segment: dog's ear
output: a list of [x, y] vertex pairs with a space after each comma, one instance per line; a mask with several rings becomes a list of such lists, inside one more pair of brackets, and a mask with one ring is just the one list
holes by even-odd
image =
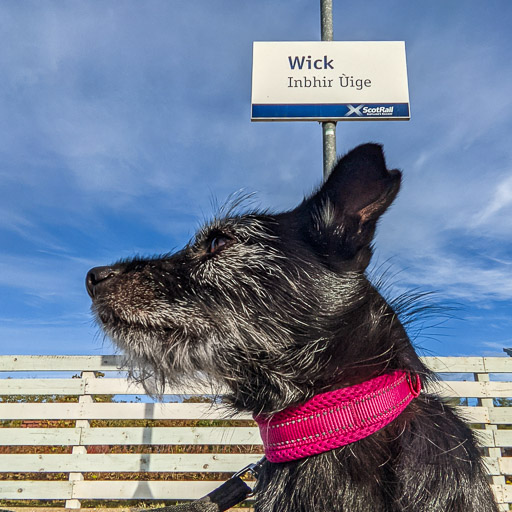
[[368, 265], [371, 255], [371, 244], [378, 220], [395, 198], [400, 188], [401, 174], [398, 170], [387, 170], [381, 146], [376, 144], [366, 144], [356, 148], [340, 159], [327, 180], [317, 192], [303, 202], [294, 212], [299, 215], [302, 233], [316, 250], [334, 265], [344, 262], [344, 267], [363, 270]]

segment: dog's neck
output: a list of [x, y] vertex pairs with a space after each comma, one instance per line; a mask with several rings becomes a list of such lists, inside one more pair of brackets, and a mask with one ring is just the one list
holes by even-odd
[[[415, 353], [407, 335], [395, 312], [384, 300], [375, 288], [362, 275], [360, 288], [365, 298], [358, 301], [354, 298], [349, 313], [345, 304], [341, 303], [308, 322], [310, 341], [304, 336], [300, 338], [271, 365], [264, 362], [268, 367], [264, 373], [258, 357], [248, 361], [243, 368], [243, 378], [239, 379], [233, 393], [227, 397], [235, 409], [250, 412], [254, 415], [270, 416], [289, 408], [306, 402], [318, 394], [356, 385], [398, 369], [408, 368], [415, 374], [426, 375], [427, 371]], [[232, 375], [227, 375], [225, 382], [229, 388], [233, 382]], [[350, 314], [353, 322], [345, 322], [344, 318]]]

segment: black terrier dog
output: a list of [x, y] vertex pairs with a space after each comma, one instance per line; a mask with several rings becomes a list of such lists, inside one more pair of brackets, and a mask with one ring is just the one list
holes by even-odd
[[340, 160], [323, 186], [293, 210], [281, 213], [228, 211], [198, 232], [193, 242], [177, 253], [156, 258], [138, 258], [92, 269], [87, 276], [87, 286], [98, 322], [109, 337], [128, 354], [141, 376], [172, 384], [192, 378], [203, 379], [230, 390], [226, 398], [236, 410], [252, 412], [260, 425], [268, 461], [263, 465], [256, 489], [256, 510], [260, 512], [374, 512], [489, 512], [498, 510], [481, 465], [481, 458], [470, 429], [440, 398], [418, 390], [433, 377], [419, 359], [394, 308], [386, 302], [364, 275], [372, 254], [372, 241], [377, 222], [392, 202], [400, 189], [401, 172], [387, 169], [380, 145], [368, 144], [356, 148]]

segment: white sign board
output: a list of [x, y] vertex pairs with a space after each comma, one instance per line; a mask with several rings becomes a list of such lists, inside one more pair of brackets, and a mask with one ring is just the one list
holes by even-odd
[[251, 120], [255, 121], [326, 120], [406, 120], [410, 119], [405, 48], [404, 41], [387, 41], [383, 42], [254, 42], [253, 47], [253, 59]]

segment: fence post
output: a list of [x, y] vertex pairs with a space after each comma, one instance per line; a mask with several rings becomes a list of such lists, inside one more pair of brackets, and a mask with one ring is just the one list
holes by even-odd
[[[487, 456], [494, 459], [498, 459], [502, 456], [502, 452], [501, 448], [495, 446], [484, 449], [487, 451]], [[489, 477], [492, 485], [497, 486], [505, 486], [506, 483], [504, 475], [494, 475]], [[478, 401], [478, 405], [489, 408], [495, 407], [493, 398], [480, 398]], [[474, 376], [476, 382], [489, 382], [490, 378], [489, 373], [475, 373]], [[486, 430], [496, 431], [498, 426], [495, 424], [486, 424], [485, 427]], [[508, 503], [503, 504], [498, 504], [498, 509], [501, 511], [509, 511]], [[496, 439], [493, 432], [494, 445]]]
[[[80, 429], [80, 438], [79, 445], [72, 447], [72, 454], [87, 454], [87, 448], [82, 445], [83, 433], [83, 429], [90, 428], [90, 424], [89, 420], [76, 419], [75, 427]], [[79, 403], [93, 403], [93, 399], [92, 395], [87, 394], [88, 390], [87, 381], [96, 377], [94, 372], [83, 371], [85, 372], [81, 372], [81, 378], [85, 380], [84, 393], [83, 395], [79, 396]], [[80, 500], [73, 497], [75, 493], [74, 484], [72, 487], [72, 498], [65, 501], [65, 508], [74, 509], [81, 509], [81, 504]], [[69, 482], [83, 481], [84, 479], [83, 473], [69, 473]]]

